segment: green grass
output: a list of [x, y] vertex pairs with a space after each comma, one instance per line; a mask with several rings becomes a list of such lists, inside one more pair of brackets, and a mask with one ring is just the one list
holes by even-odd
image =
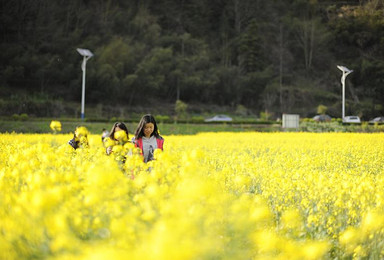
[[[273, 124], [235, 123], [231, 124], [221, 123], [214, 124], [210, 123], [158, 123], [160, 134], [165, 135], [190, 135], [205, 132], [243, 132], [247, 131], [270, 132], [286, 131], [321, 132], [384, 132], [384, 125], [370, 125], [366, 124], [358, 125], [345, 125], [335, 122], [327, 123], [305, 122], [300, 122], [300, 129], [282, 129], [280, 124]], [[53, 133], [49, 126], [52, 119], [35, 118], [24, 121], [16, 121], [4, 119], [0, 120], [0, 133], [12, 132], [21, 133]], [[110, 130], [114, 122], [83, 122], [79, 120], [64, 119], [62, 120], [58, 119], [62, 122], [62, 129], [61, 133], [73, 133], [76, 127], [81, 125], [87, 127], [92, 134], [101, 134], [103, 128]], [[126, 122], [130, 135], [133, 135], [139, 122]]]
[[[158, 123], [159, 130], [162, 135], [168, 135], [195, 134], [201, 132], [231, 132], [254, 131], [280, 131], [280, 125], [265, 125], [243, 124], [208, 124], [168, 123]], [[49, 126], [51, 121], [52, 120], [34, 120], [20, 121], [2, 120], [0, 123], [0, 132], [3, 133], [7, 132], [9, 133], [13, 132], [20, 133], [53, 133]], [[70, 121], [61, 121], [62, 125], [62, 133], [69, 133], [74, 132], [75, 128], [81, 125], [87, 127], [92, 134], [101, 134], [103, 127], [110, 131], [113, 124], [113, 122], [92, 122]], [[136, 129], [138, 122], [131, 122], [126, 124], [130, 134], [133, 134]]]

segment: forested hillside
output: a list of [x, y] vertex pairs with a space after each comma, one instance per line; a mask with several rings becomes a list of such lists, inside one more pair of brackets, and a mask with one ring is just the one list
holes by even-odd
[[299, 113], [303, 116], [309, 116], [315, 113], [318, 105], [328, 106], [328, 113], [336, 117], [341, 117], [341, 72], [335, 65], [343, 65], [354, 71], [346, 79], [346, 114], [355, 114], [367, 119], [384, 113], [384, 5], [382, 0], [361, 1], [278, 0], [93, 0], [1, 0], [0, 53], [0, 114], [25, 113], [41, 116], [59, 115], [65, 112], [65, 103], [80, 102], [82, 78], [81, 66], [82, 58], [75, 49], [80, 47], [91, 50], [95, 55], [87, 62], [86, 95], [86, 104], [130, 107], [157, 104], [173, 104], [179, 99], [188, 104], [208, 104], [235, 108], [241, 105], [257, 114], [264, 110], [277, 116], [283, 113]]

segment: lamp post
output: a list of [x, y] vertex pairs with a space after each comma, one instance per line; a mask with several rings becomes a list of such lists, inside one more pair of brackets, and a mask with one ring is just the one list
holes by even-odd
[[344, 122], [345, 114], [345, 80], [347, 76], [348, 75], [354, 71], [352, 70], [350, 70], [344, 66], [337, 65], [337, 68], [341, 70], [343, 73], [341, 78], [342, 88], [342, 119]]
[[86, 49], [77, 48], [77, 50], [79, 53], [79, 54], [83, 56], [83, 60], [82, 65], [81, 67], [83, 72], [82, 79], [82, 89], [81, 108], [81, 119], [84, 120], [84, 116], [85, 98], [85, 84], [86, 68], [86, 64], [87, 60], [94, 56], [94, 55], [90, 50]]

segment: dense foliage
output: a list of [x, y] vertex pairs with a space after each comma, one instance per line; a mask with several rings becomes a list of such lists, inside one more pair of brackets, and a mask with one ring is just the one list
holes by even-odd
[[87, 83], [86, 98], [88, 104], [115, 104], [134, 106], [145, 103], [173, 103], [179, 99], [187, 103], [201, 103], [235, 107], [240, 105], [257, 112], [266, 110], [272, 113], [295, 112], [306, 116], [316, 113], [316, 107], [321, 104], [327, 106], [330, 115], [340, 117], [341, 103], [340, 71], [335, 66], [339, 64], [355, 70], [347, 79], [346, 100], [346, 114], [357, 114], [366, 119], [383, 113], [384, 87], [384, 7], [381, 0], [360, 1], [284, 0], [219, 0], [205, 1], [177, 0], [155, 1], [109, 0], [105, 1], [71, 0], [2, 0], [1, 5], [0, 52], [0, 106], [2, 114], [11, 112], [41, 115], [48, 115], [60, 110], [64, 103], [51, 102], [58, 100], [62, 102], [79, 101], [81, 96], [81, 57], [75, 50], [79, 47], [89, 49], [96, 54], [87, 64]]
[[0, 259], [240, 259], [382, 259], [384, 255], [384, 167], [384, 134], [326, 133], [206, 133], [193, 136], [165, 136], [165, 152], [155, 154], [157, 159], [145, 165], [136, 154], [128, 156], [125, 164], [119, 163], [120, 156], [113, 156], [125, 149], [117, 144], [114, 155], [106, 156], [99, 135], [89, 135], [89, 147], [75, 150], [66, 143], [73, 135], [31, 134], [0, 134]]

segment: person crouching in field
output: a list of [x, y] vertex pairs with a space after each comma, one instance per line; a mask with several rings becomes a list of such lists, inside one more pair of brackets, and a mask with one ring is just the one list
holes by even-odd
[[157, 148], [163, 150], [164, 139], [159, 135], [158, 128], [155, 119], [152, 115], [148, 114], [142, 117], [135, 132], [135, 136], [133, 140], [135, 147], [140, 148], [141, 154], [144, 158], [144, 162], [146, 163], [149, 161], [154, 160], [154, 152]]
[[89, 132], [88, 131], [86, 127], [82, 126], [78, 126], [75, 130], [74, 137], [70, 140], [69, 140], [68, 144], [72, 146], [75, 150], [81, 147], [84, 148], [89, 146], [88, 143], [88, 139], [87, 137]]

